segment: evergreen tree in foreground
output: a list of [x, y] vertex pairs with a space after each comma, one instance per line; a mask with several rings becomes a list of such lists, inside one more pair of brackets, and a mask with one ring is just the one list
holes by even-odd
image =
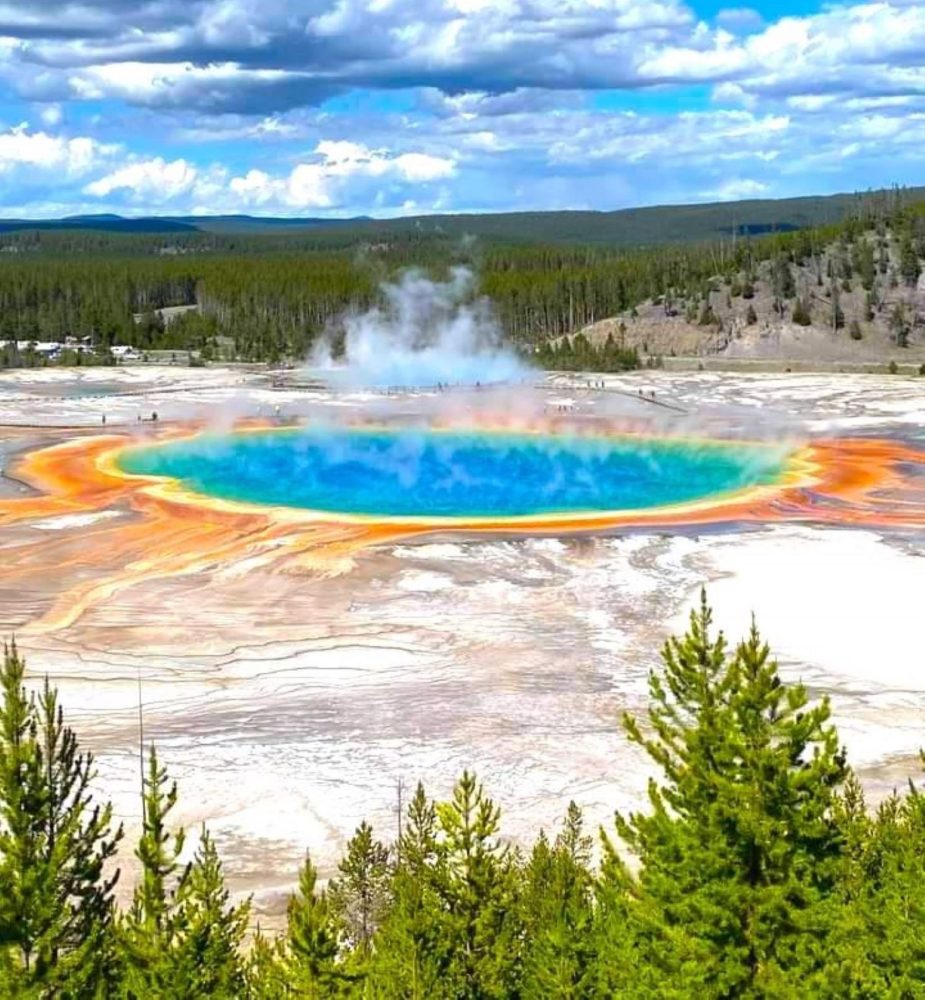
[[816, 985], [821, 994], [842, 997], [917, 997], [925, 994], [925, 801], [912, 783], [905, 798], [895, 794], [884, 801], [872, 817], [868, 812], [857, 779], [850, 780], [840, 807], [840, 823], [846, 839], [844, 867], [837, 892], [833, 896], [833, 909], [836, 916], [835, 930], [831, 942], [831, 960]]
[[250, 900], [236, 906], [231, 904], [229, 891], [225, 888], [222, 868], [214, 842], [203, 826], [199, 845], [187, 877], [183, 881], [179, 916], [180, 934], [178, 965], [180, 974], [177, 979], [190, 997], [210, 997], [219, 1000], [237, 1000], [245, 995], [246, 973], [242, 947], [250, 915]]
[[525, 941], [523, 996], [529, 998], [570, 998], [588, 995], [590, 987], [588, 973], [593, 961], [591, 929], [593, 880], [590, 870], [592, 839], [584, 834], [581, 810], [571, 801], [561, 832], [551, 846], [542, 832], [534, 847], [524, 873], [523, 905]]
[[375, 951], [370, 976], [374, 996], [386, 998], [407, 998], [413, 1000], [440, 996], [450, 955], [447, 938], [443, 932], [444, 911], [439, 888], [447, 884], [446, 860], [437, 843], [438, 828], [435, 804], [427, 798], [423, 785], [419, 782], [407, 811], [407, 817], [398, 845], [396, 863], [391, 882], [391, 902], [375, 941]]
[[180, 863], [186, 837], [182, 828], [172, 833], [169, 828], [169, 817], [178, 800], [176, 783], [168, 784], [166, 770], [160, 765], [152, 745], [145, 779], [143, 829], [135, 854], [142, 865], [131, 908], [122, 923], [121, 936], [124, 957], [123, 994], [128, 997], [170, 1000], [198, 997], [232, 1000], [245, 996], [247, 971], [243, 946], [250, 913], [249, 901], [237, 906], [231, 904], [214, 841], [204, 827], [196, 853], [189, 864]]
[[610, 873], [633, 895], [632, 918], [640, 959], [674, 990], [710, 997], [799, 995], [807, 977], [823, 969], [830, 958], [831, 897], [841, 870], [843, 835], [836, 821], [837, 790], [848, 775], [826, 701], [811, 707], [802, 684], [786, 688], [756, 629], [730, 655], [722, 635], [711, 636], [711, 615], [704, 594], [685, 638], [670, 640], [663, 653], [664, 671], [650, 678], [649, 732], [630, 716], [624, 722], [630, 739], [640, 744], [663, 773], [662, 783], [650, 782], [651, 813], [617, 817], [617, 832], [641, 863], [638, 877], [632, 877], [624, 865], [614, 865]]
[[446, 974], [450, 995], [464, 1000], [510, 996], [516, 990], [517, 944], [521, 932], [517, 901], [518, 882], [515, 862], [508, 848], [498, 841], [500, 811], [488, 797], [474, 775], [466, 770], [455, 786], [452, 801], [437, 805], [439, 833], [438, 846], [444, 862], [443, 877], [437, 888], [445, 915], [443, 930], [450, 947]]
[[343, 966], [340, 960], [341, 927], [331, 912], [329, 901], [324, 891], [316, 892], [317, 871], [308, 855], [300, 872], [298, 891], [290, 900], [288, 912], [288, 926], [285, 944], [284, 975], [291, 996], [316, 1000], [349, 995], [354, 978]]
[[388, 885], [389, 881], [388, 850], [380, 841], [374, 840], [372, 828], [364, 820], [347, 846], [347, 853], [338, 866], [339, 877], [328, 886], [328, 895], [332, 910], [345, 928], [347, 944], [360, 955], [368, 955], [374, 933], [388, 905]]
[[39, 697], [27, 695], [24, 685], [25, 666], [14, 645], [4, 648], [0, 685], [3, 694], [0, 706], [0, 996], [77, 998], [104, 996], [113, 985], [114, 967], [112, 891], [119, 874], [107, 869], [121, 836], [121, 828], [113, 833], [111, 807], [94, 805], [88, 788], [94, 774], [92, 755], [79, 752], [75, 734], [65, 726], [56, 693], [46, 681]]
[[181, 907], [185, 884], [189, 877], [189, 867], [180, 863], [185, 837], [182, 828], [171, 834], [167, 820], [177, 801], [177, 787], [175, 783], [168, 786], [166, 770], [159, 765], [153, 745], [150, 749], [143, 798], [143, 829], [136, 851], [141, 870], [134, 892], [132, 906], [122, 922], [121, 935], [126, 966], [124, 983], [126, 995], [140, 999], [148, 997], [164, 998], [179, 996], [179, 951], [182, 921]]

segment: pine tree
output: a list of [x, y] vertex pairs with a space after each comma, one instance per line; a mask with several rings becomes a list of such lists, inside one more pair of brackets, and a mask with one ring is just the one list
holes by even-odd
[[352, 978], [339, 961], [341, 929], [332, 914], [326, 894], [322, 891], [316, 893], [317, 871], [307, 855], [299, 877], [298, 892], [291, 897], [288, 910], [284, 958], [286, 975], [294, 995], [312, 1000], [324, 1000], [346, 994]]
[[496, 840], [501, 812], [486, 795], [474, 776], [466, 770], [455, 786], [452, 801], [437, 805], [439, 847], [445, 861], [446, 880], [438, 888], [448, 915], [446, 926], [451, 948], [446, 976], [453, 995], [463, 1000], [509, 996], [515, 989], [519, 966], [515, 866], [509, 851]]
[[862, 286], [865, 291], [869, 292], [873, 289], [876, 278], [876, 267], [873, 244], [869, 240], [865, 239], [858, 242], [855, 249], [855, 268], [859, 274]]
[[831, 306], [831, 313], [830, 320], [833, 334], [844, 326], [845, 317], [840, 304], [841, 298], [841, 293], [840, 288], [837, 282], [833, 280], [830, 286]]
[[92, 755], [80, 752], [74, 732], [65, 726], [56, 693], [46, 680], [38, 700], [27, 694], [24, 685], [25, 664], [14, 646], [5, 647], [0, 683], [0, 887], [0, 988], [9, 996], [95, 997], [112, 987], [116, 967], [112, 934], [112, 892], [119, 873], [104, 873], [122, 836], [121, 828], [112, 833], [112, 806], [94, 805], [88, 787], [94, 775]]
[[703, 306], [698, 319], [698, 325], [703, 326], [716, 325], [717, 319], [710, 303], [706, 301]]
[[915, 244], [909, 231], [905, 231], [901, 239], [899, 253], [899, 271], [904, 283], [909, 287], [913, 287], [917, 284], [921, 269]]
[[890, 320], [890, 329], [895, 342], [898, 347], [904, 348], [908, 347], [909, 333], [905, 309], [902, 303], [896, 303], [891, 313]]
[[252, 1000], [286, 1000], [291, 996], [290, 983], [282, 946], [280, 940], [267, 938], [258, 925], [246, 962], [245, 970], [246, 986], [244, 995]]
[[445, 913], [438, 887], [447, 884], [445, 861], [438, 847], [436, 810], [419, 782], [407, 811], [407, 818], [398, 844], [397, 861], [391, 884], [391, 904], [375, 940], [375, 952], [370, 974], [370, 981], [374, 995], [388, 998], [406, 997], [410, 1000], [419, 1000], [440, 995], [444, 972], [449, 963], [450, 947], [447, 939]]
[[798, 297], [795, 302], [792, 312], [792, 322], [801, 326], [810, 326], [812, 321], [809, 311], [806, 306], [803, 299]]
[[389, 881], [388, 850], [380, 841], [374, 840], [372, 828], [364, 820], [348, 843], [346, 855], [338, 866], [339, 877], [328, 886], [328, 897], [332, 912], [345, 929], [346, 943], [363, 957], [368, 956], [373, 936], [388, 904], [388, 885]]
[[809, 983], [824, 996], [918, 996], [925, 992], [925, 808], [925, 801], [913, 784], [904, 799], [895, 794], [883, 802], [872, 819], [867, 813], [860, 787], [855, 778], [847, 787], [837, 816], [846, 844], [844, 869], [833, 905], [837, 925], [832, 937], [831, 960], [817, 984]]
[[135, 853], [141, 865], [141, 873], [135, 888], [131, 907], [122, 922], [121, 933], [125, 958], [125, 989], [127, 996], [141, 1000], [148, 998], [173, 997], [180, 978], [180, 948], [183, 923], [181, 906], [191, 866], [181, 864], [180, 857], [185, 841], [185, 833], [181, 828], [172, 834], [168, 827], [168, 818], [177, 801], [177, 787], [175, 782], [168, 786], [166, 769], [159, 765], [154, 745], [149, 750], [148, 765], [143, 788], [143, 816], [142, 831]]
[[625, 719], [628, 736], [643, 747], [663, 772], [664, 784], [650, 783], [650, 813], [617, 818], [618, 833], [641, 863], [633, 915], [644, 958], [678, 988], [711, 996], [787, 996], [799, 994], [801, 982], [825, 965], [832, 910], [827, 904], [839, 872], [843, 840], [834, 818], [837, 790], [847, 774], [826, 701], [811, 707], [803, 686], [785, 687], [756, 629], [728, 656], [723, 636], [710, 637], [711, 613], [702, 594], [700, 610], [692, 614], [690, 632], [682, 639], [671, 639], [663, 653], [664, 671], [650, 678], [649, 737], [631, 716]]
[[525, 883], [522, 903], [526, 945], [522, 994], [527, 998], [570, 998], [586, 994], [590, 988], [588, 977], [591, 964], [592, 882], [590, 871], [591, 841], [583, 832], [583, 821], [580, 809], [571, 801], [561, 833], [551, 848], [543, 834], [535, 845], [525, 871]]
[[198, 849], [179, 893], [177, 921], [179, 932], [176, 984], [182, 984], [189, 996], [214, 998], [218, 1000], [237, 1000], [244, 995], [246, 982], [242, 946], [250, 915], [250, 900], [238, 906], [231, 905], [215, 843], [203, 826]]
[[771, 266], [771, 288], [774, 299], [775, 308], [779, 315], [783, 316], [784, 302], [794, 296], [795, 290], [794, 280], [789, 257], [785, 254], [778, 254], [773, 260]]

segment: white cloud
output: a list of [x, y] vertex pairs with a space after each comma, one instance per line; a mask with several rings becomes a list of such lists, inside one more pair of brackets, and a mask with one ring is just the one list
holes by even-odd
[[390, 166], [404, 179], [412, 183], [430, 182], [451, 177], [455, 171], [455, 165], [453, 159], [438, 157], [421, 153], [408, 153], [397, 156]]
[[713, 190], [702, 192], [701, 197], [721, 201], [731, 201], [761, 197], [767, 193], [769, 189], [768, 184], [751, 179], [730, 179]]
[[801, 17], [788, 16], [739, 39], [720, 29], [698, 44], [670, 45], [651, 48], [638, 65], [642, 79], [699, 82], [733, 81], [745, 91], [759, 95], [801, 96], [888, 92], [893, 93], [921, 93], [925, 78], [925, 4], [880, 1], [872, 3], [830, 6], [817, 14]]
[[91, 4], [49, 0], [40, 5], [0, 4], [0, 18], [11, 37], [0, 40], [0, 80], [24, 97], [49, 101], [116, 99], [148, 107], [272, 116], [356, 87], [430, 87], [457, 95], [462, 88], [497, 95], [545, 89], [557, 92], [692, 82], [736, 86], [735, 103], [746, 107], [758, 94], [772, 99], [817, 94], [921, 94], [925, 84], [925, 5], [919, 0], [877, 0], [867, 3], [835, 3], [807, 16], [786, 16], [766, 25], [752, 8], [733, 6], [718, 13], [713, 24], [697, 20], [685, 0], [399, 0], [223, 0], [157, 0], [96, 0]]
[[199, 170], [182, 158], [168, 162], [160, 157], [128, 164], [84, 186], [84, 193], [96, 197], [106, 197], [117, 191], [127, 190], [134, 199], [157, 203], [169, 202], [178, 196], [192, 190], [199, 176]]
[[756, 115], [748, 111], [719, 110], [708, 112], [685, 112], [667, 119], [631, 114], [586, 117], [581, 126], [558, 130], [566, 135], [552, 140], [549, 155], [553, 163], [573, 163], [600, 160], [635, 163], [644, 161], [700, 163], [732, 159], [753, 158], [766, 161], [776, 158], [791, 123], [789, 117], [780, 115]]
[[199, 65], [191, 62], [175, 63], [147, 62], [136, 60], [104, 63], [75, 69], [67, 75], [66, 88], [70, 95], [81, 100], [97, 100], [117, 98], [135, 104], [153, 107], [223, 107], [229, 96], [244, 87], [260, 89], [293, 82], [300, 75], [273, 68], [248, 69], [232, 61]]
[[[470, 207], [609, 207], [615, 199], [647, 202], [758, 193], [784, 194], [815, 189], [819, 176], [842, 188], [917, 181], [925, 155], [925, 2], [913, 0], [821, 4], [815, 13], [761, 20], [750, 8], [735, 6], [698, 21], [692, 0], [311, 0], [43, 0], [32, 4], [0, 0], [0, 88], [29, 102], [40, 129], [0, 133], [0, 193], [10, 212], [26, 202], [153, 210], [167, 204], [179, 211], [353, 212]], [[652, 113], [619, 111], [619, 90], [647, 89]], [[706, 110], [684, 111], [690, 84], [710, 87], [711, 105]], [[83, 137], [62, 136], [63, 122], [82, 122]], [[108, 102], [90, 116], [69, 102]], [[614, 90], [598, 104], [595, 91]], [[217, 144], [204, 155], [200, 142]]]
[[417, 152], [410, 152], [392, 155], [382, 150], [371, 150], [358, 143], [344, 140], [324, 140], [315, 148], [316, 159], [312, 162], [297, 164], [287, 176], [272, 176], [264, 171], [253, 170], [241, 177], [232, 178], [228, 187], [244, 206], [262, 207], [274, 203], [290, 209], [327, 208], [344, 203], [352, 182], [372, 178], [390, 179], [405, 184], [424, 184], [451, 177], [457, 169], [454, 160]]
[[67, 177], [81, 176], [89, 172], [102, 161], [116, 152], [118, 148], [115, 144], [104, 144], [88, 137], [65, 138], [42, 131], [30, 131], [27, 122], [0, 134], [0, 173], [10, 172], [17, 168], [63, 173]]
[[372, 150], [358, 143], [345, 140], [325, 140], [318, 143], [313, 160], [296, 164], [287, 174], [273, 174], [256, 168], [232, 177], [226, 168], [217, 163], [205, 169], [183, 158], [168, 161], [161, 157], [134, 160], [84, 185], [82, 194], [102, 199], [118, 195], [137, 205], [157, 207], [174, 204], [193, 205], [195, 209], [214, 212], [272, 208], [278, 210], [332, 209], [348, 203], [356, 186], [372, 180], [405, 187], [424, 185], [453, 176], [456, 166], [454, 159], [421, 152], [391, 153], [385, 150]]

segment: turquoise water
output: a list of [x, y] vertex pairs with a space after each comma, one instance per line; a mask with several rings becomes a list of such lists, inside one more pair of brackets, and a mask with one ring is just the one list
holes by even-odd
[[776, 479], [784, 456], [774, 449], [751, 445], [694, 444], [654, 439], [614, 439], [469, 431], [433, 432], [417, 429], [317, 428], [201, 437], [129, 450], [119, 458], [125, 472], [176, 478], [193, 491], [224, 499], [355, 514], [446, 517], [510, 516], [645, 508], [681, 502]]

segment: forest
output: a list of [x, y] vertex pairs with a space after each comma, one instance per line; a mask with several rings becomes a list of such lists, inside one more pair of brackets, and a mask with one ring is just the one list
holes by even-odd
[[[864, 261], [852, 249], [860, 233], [874, 231], [880, 240], [897, 243], [896, 254], [910, 253], [916, 269], [925, 254], [925, 203], [898, 192], [857, 201], [851, 215], [832, 225], [755, 237], [731, 235], [718, 241], [623, 249], [611, 246], [459, 239], [445, 234], [403, 229], [376, 243], [334, 229], [315, 234], [197, 234], [194, 242], [180, 243], [170, 234], [116, 234], [97, 231], [23, 231], [0, 236], [0, 341], [22, 343], [89, 339], [96, 361], [107, 361], [112, 345], [129, 343], [141, 350], [192, 350], [203, 360], [298, 361], [307, 357], [315, 340], [347, 312], [364, 310], [379, 302], [381, 283], [414, 266], [440, 278], [453, 265], [468, 265], [479, 278], [472, 294], [490, 298], [505, 336], [517, 346], [563, 368], [582, 365], [561, 343], [553, 353], [550, 342], [654, 299], [699, 316], [717, 280], [739, 289], [747, 288], [762, 263], [772, 262], [780, 279], [782, 307], [800, 310], [786, 273], [836, 244], [845, 263], [841, 282], [860, 279]], [[5, 349], [1, 360], [10, 365], [42, 363], [34, 352]], [[169, 306], [197, 307], [166, 322], [156, 311]], [[634, 364], [630, 354], [612, 355], [611, 368]]]
[[433, 801], [419, 784], [395, 841], [388, 844], [364, 821], [324, 886], [308, 854], [290, 899], [285, 930], [275, 937], [256, 929], [248, 901], [231, 900], [215, 843], [204, 829], [190, 858], [171, 815], [179, 794], [150, 746], [142, 782], [143, 827], [134, 851], [140, 870], [129, 907], [116, 907], [114, 858], [126, 846], [109, 805], [90, 794], [94, 763], [65, 722], [56, 692], [47, 682], [29, 694], [24, 684], [25, 666], [14, 645], [6, 649], [0, 682], [0, 991], [4, 997], [53, 998], [454, 998], [546, 998], [919, 997], [925, 995], [925, 799], [914, 782], [870, 810], [832, 724], [828, 700], [811, 700], [804, 686], [786, 684], [756, 627], [735, 646], [715, 631], [705, 594], [684, 635], [669, 639], [649, 680], [648, 712], [622, 719], [625, 737], [646, 751], [654, 770], [645, 810], [620, 814], [601, 831], [587, 831], [580, 808], [570, 802], [558, 830], [538, 831], [532, 846], [515, 846], [503, 837], [501, 810], [472, 772], [461, 775], [448, 801]]
[[31, 231], [30, 240], [40, 233], [69, 233], [172, 234], [172, 245], [184, 250], [240, 246], [241, 240], [259, 234], [264, 245], [276, 245], [265, 238], [278, 237], [292, 249], [324, 244], [330, 248], [416, 237], [444, 236], [452, 240], [467, 238], [523, 244], [591, 245], [629, 248], [680, 243], [710, 242], [735, 233], [741, 236], [790, 231], [840, 222], [875, 201], [921, 201], [925, 195], [925, 186], [818, 196], [649, 206], [611, 210], [561, 210], [423, 215], [392, 218], [276, 217], [237, 215], [157, 216], [137, 218], [106, 214], [72, 216], [64, 219], [0, 219], [0, 233]]

